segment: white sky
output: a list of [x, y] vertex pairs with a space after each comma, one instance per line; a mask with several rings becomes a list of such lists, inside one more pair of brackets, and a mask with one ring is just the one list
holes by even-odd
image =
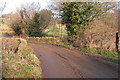
[[[52, 0], [0, 0], [0, 3], [2, 1], [6, 1], [7, 2], [7, 6], [3, 12], [2, 14], [4, 14], [9, 13], [15, 11], [19, 6], [20, 8], [21, 4], [28, 2], [40, 2], [41, 3], [41, 7], [42, 9], [47, 8], [47, 6], [51, 4]], [[120, 1], [120, 0], [116, 0], [119, 1]], [[68, 0], [68, 1], [69, 1], [70, 0]]]
[[0, 0], [0, 3], [2, 1], [6, 1], [7, 2], [7, 6], [3, 12], [2, 14], [4, 14], [9, 13], [15, 11], [19, 6], [20, 8], [21, 4], [23, 4], [27, 2], [40, 2], [42, 10], [43, 9], [47, 8], [48, 5], [50, 5], [51, 1], [52, 0]]

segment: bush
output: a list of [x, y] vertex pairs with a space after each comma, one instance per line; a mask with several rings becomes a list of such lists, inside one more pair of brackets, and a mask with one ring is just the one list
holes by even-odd
[[14, 21], [12, 21], [12, 23], [10, 25], [13, 30], [17, 36], [19, 36], [23, 34], [22, 29], [22, 24], [20, 20], [18, 19]]

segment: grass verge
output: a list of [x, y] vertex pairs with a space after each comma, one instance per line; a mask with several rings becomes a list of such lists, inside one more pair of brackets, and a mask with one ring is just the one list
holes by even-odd
[[42, 41], [39, 43], [44, 43], [51, 44], [59, 46], [68, 47], [66, 48], [76, 49], [89, 54], [92, 55], [100, 57], [106, 60], [107, 60], [118, 63], [119, 60], [120, 62], [120, 59], [118, 57], [118, 52], [104, 51], [105, 50], [96, 49], [88, 48], [84, 48], [74, 47], [68, 43], [63, 42], [59, 42], [47, 41]]
[[2, 54], [3, 68], [2, 70], [3, 74], [3, 78], [41, 78], [42, 74], [42, 70], [40, 66], [40, 62], [39, 60], [32, 49], [28, 46], [26, 40], [22, 39], [12, 38], [5, 38], [2, 43], [4, 45], [2, 46], [3, 48], [2, 52], [3, 56]]

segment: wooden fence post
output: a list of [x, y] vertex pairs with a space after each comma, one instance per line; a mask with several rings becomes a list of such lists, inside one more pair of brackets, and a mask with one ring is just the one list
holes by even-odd
[[118, 53], [119, 49], [119, 40], [118, 31], [116, 34], [116, 50]]

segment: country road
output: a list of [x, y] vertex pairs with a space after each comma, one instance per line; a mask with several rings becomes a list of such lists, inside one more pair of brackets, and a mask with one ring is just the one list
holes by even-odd
[[115, 63], [110, 62], [94, 56], [92, 56], [85, 54], [82, 52], [76, 50], [68, 49], [63, 47], [57, 46], [46, 44], [35, 44], [29, 43], [30, 47], [33, 48], [33, 49], [37, 54], [39, 58], [42, 62], [43, 76], [43, 78], [116, 78], [118, 77], [118, 73], [117, 73], [118, 71], [116, 67], [117, 67], [117, 64]]

